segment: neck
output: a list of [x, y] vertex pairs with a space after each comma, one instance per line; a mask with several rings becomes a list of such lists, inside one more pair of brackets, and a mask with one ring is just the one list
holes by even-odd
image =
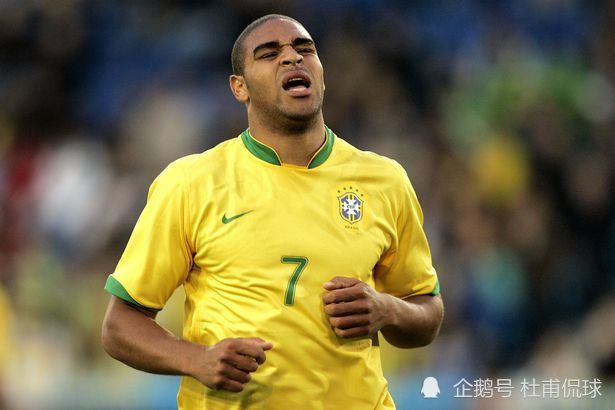
[[322, 113], [309, 123], [296, 124], [292, 126], [275, 126], [267, 125], [263, 122], [256, 119], [249, 119], [250, 134], [256, 139], [274, 149], [283, 163], [301, 166], [307, 166], [313, 156], [325, 141], [325, 128]]

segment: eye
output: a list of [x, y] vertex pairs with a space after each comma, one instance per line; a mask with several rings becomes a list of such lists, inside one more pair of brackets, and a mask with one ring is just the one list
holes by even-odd
[[316, 52], [315, 51], [315, 49], [310, 47], [300, 47], [302, 48], [298, 48], [297, 51], [298, 52], [302, 54], [307, 54]]
[[277, 57], [277, 52], [273, 51], [272, 51], [264, 53], [259, 57], [262, 59], [270, 59], [275, 57], [276, 55]]

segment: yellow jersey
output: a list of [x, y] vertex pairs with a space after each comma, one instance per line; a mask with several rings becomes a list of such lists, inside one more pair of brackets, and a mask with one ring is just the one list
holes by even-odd
[[240, 393], [212, 390], [191, 377], [183, 377], [178, 397], [179, 409], [389, 409], [394, 407], [381, 367], [378, 343], [367, 337], [346, 340], [336, 336], [328, 322], [322, 302], [323, 284], [336, 276], [356, 277], [380, 291], [399, 297], [439, 293], [439, 285], [422, 225], [423, 216], [414, 191], [403, 168], [393, 160], [354, 148], [327, 128], [325, 142], [306, 167], [283, 164], [274, 150], [251, 137], [249, 130], [201, 154], [189, 155], [170, 164], [151, 185], [147, 202], [114, 273], [110, 275], [104, 288], [118, 297], [146, 308], [160, 310], [176, 288], [183, 284], [186, 293], [183, 338], [209, 347], [228, 337], [259, 337], [274, 344], [266, 359]]

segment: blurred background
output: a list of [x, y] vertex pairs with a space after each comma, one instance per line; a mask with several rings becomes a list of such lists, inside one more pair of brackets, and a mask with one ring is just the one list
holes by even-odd
[[[300, 19], [315, 38], [326, 72], [325, 120], [337, 134], [359, 147], [395, 158], [405, 166], [419, 196], [447, 311], [440, 337], [428, 348], [406, 351], [383, 346], [384, 367], [399, 408], [612, 408], [615, 398], [615, 7], [614, 1], [547, 0], [387, 1], [170, 1], [0, 0], [0, 409], [174, 408], [178, 378], [140, 373], [108, 358], [100, 346], [100, 326], [109, 297], [102, 289], [108, 274], [112, 272], [145, 201], [148, 185], [169, 162], [187, 153], [200, 152], [240, 133], [247, 125], [244, 107], [234, 100], [228, 86], [231, 47], [238, 33], [255, 18], [275, 11]], [[520, 380], [601, 379], [600, 397], [575, 399], [522, 399]], [[454, 385], [462, 379], [512, 379], [512, 399], [454, 399]], [[159, 317], [175, 333], [181, 333], [182, 296], [179, 290]], [[424, 377], [437, 377], [441, 392], [439, 400], [425, 400], [419, 395]]]

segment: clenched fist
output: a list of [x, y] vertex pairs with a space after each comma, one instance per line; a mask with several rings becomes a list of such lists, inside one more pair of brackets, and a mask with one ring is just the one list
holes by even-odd
[[239, 392], [243, 390], [245, 384], [250, 381], [252, 372], [256, 371], [260, 365], [264, 363], [266, 359], [265, 352], [274, 346], [270, 343], [258, 338], [229, 338], [222, 340], [218, 343], [202, 350], [202, 356], [194, 358], [192, 376], [210, 388], [218, 390], [225, 390], [233, 392]]
[[337, 336], [345, 338], [359, 337], [376, 334], [386, 323], [386, 295], [381, 294], [365, 283], [356, 278], [342, 277], [336, 277], [322, 285], [328, 292], [323, 296], [324, 309], [329, 318], [329, 322]]

